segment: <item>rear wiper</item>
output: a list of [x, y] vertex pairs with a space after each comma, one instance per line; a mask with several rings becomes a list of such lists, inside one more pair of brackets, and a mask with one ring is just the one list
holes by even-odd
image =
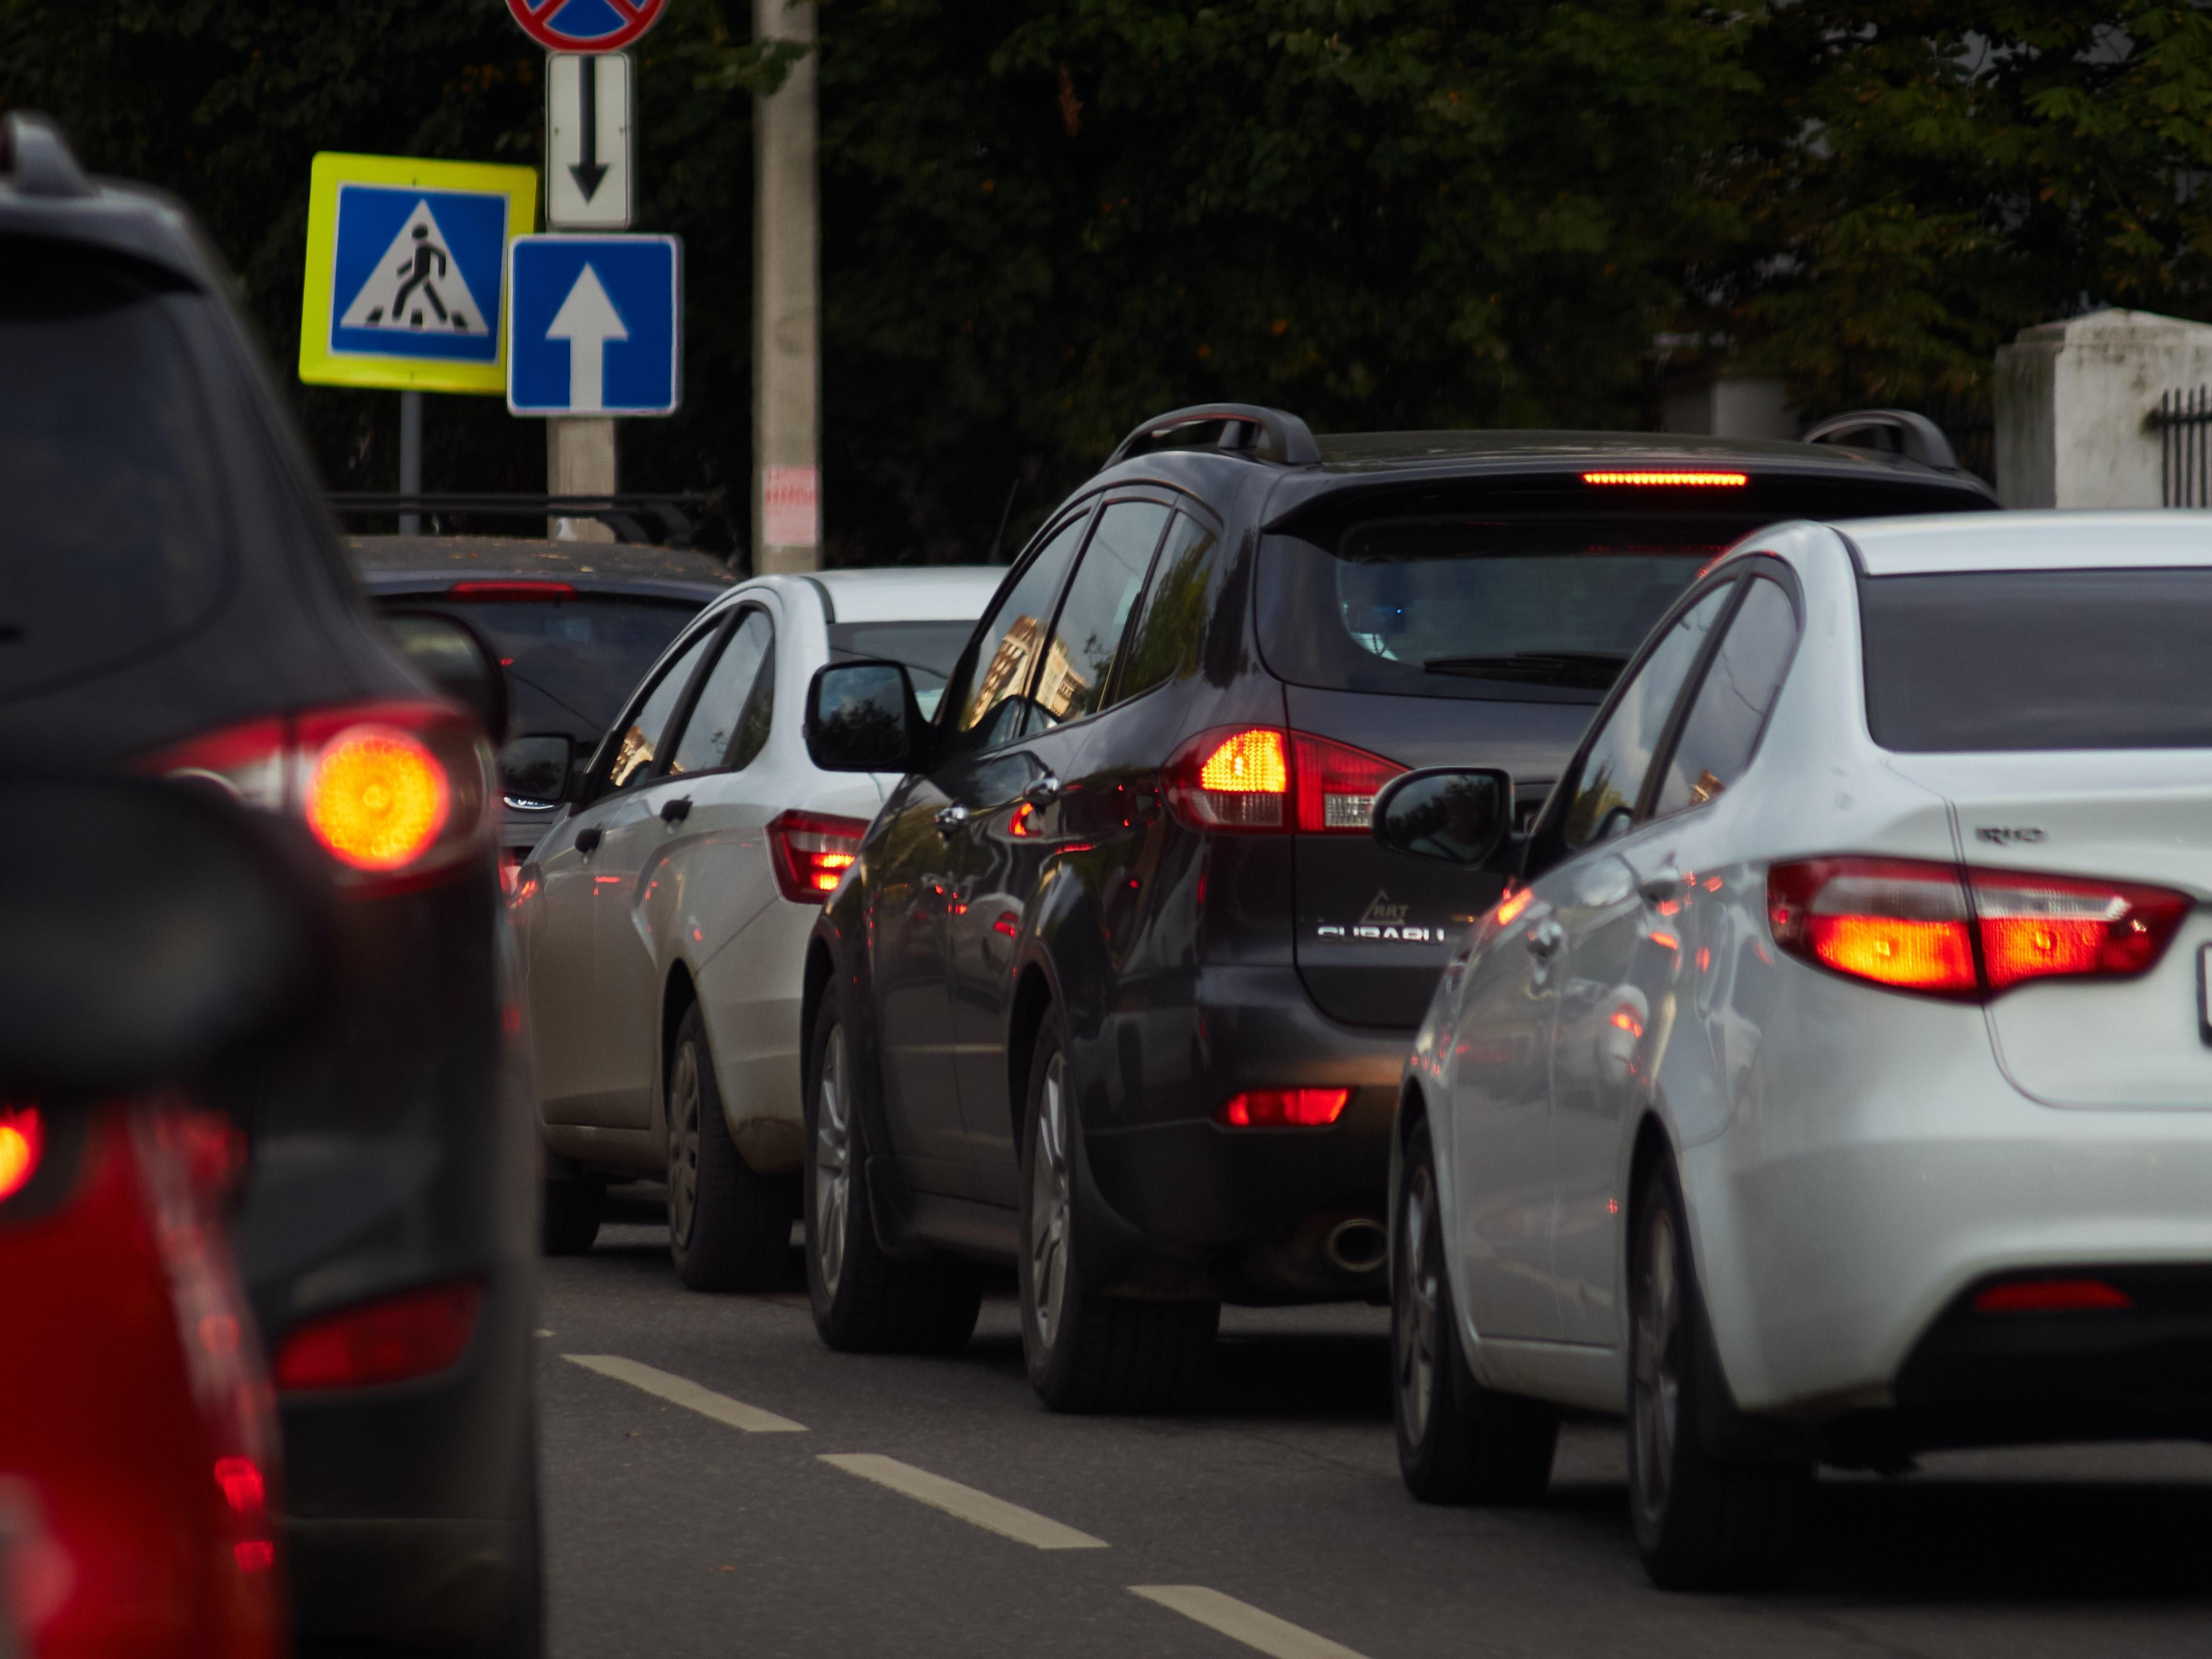
[[1503, 681], [1601, 690], [1609, 688], [1629, 660], [1626, 653], [1568, 651], [1529, 651], [1502, 654], [1438, 658], [1424, 660], [1425, 671]]

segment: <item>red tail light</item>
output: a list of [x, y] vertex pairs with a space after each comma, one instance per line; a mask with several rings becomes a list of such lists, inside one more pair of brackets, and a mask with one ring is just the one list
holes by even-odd
[[279, 1389], [298, 1391], [381, 1386], [434, 1374], [454, 1365], [470, 1344], [481, 1300], [482, 1286], [475, 1281], [463, 1281], [398, 1295], [308, 1322], [289, 1332], [278, 1351], [273, 1376]]
[[1166, 799], [1178, 817], [1192, 828], [1250, 832], [1368, 833], [1374, 796], [1389, 780], [1406, 769], [1401, 763], [1328, 738], [1269, 727], [1224, 727], [1201, 732], [1181, 744], [1164, 769]]
[[1771, 867], [1767, 882], [1770, 923], [1778, 944], [1801, 957], [1842, 974], [1899, 988], [1980, 1002], [2027, 980], [2051, 977], [2129, 977], [2154, 966], [2193, 902], [2186, 896], [2162, 889], [2079, 878], [1972, 868], [1923, 860], [1843, 857], [1782, 863]]
[[2017, 1281], [1990, 1286], [1975, 1296], [1972, 1305], [1978, 1311], [1994, 1313], [2120, 1310], [2133, 1308], [2132, 1298], [2118, 1288], [2095, 1279], [2071, 1278]]
[[443, 703], [394, 701], [316, 710], [287, 719], [260, 720], [191, 739], [150, 758], [145, 769], [170, 777], [202, 779], [219, 784], [250, 805], [297, 815], [337, 866], [342, 881], [356, 889], [410, 883], [480, 853], [489, 830], [493, 776], [491, 751], [465, 714]]
[[1342, 1113], [1352, 1094], [1349, 1088], [1299, 1088], [1249, 1091], [1237, 1094], [1226, 1102], [1216, 1114], [1216, 1121], [1228, 1127], [1322, 1127], [1334, 1122]]
[[823, 903], [835, 889], [854, 862], [868, 825], [865, 820], [789, 810], [767, 826], [772, 861], [779, 888], [786, 899], [797, 902]]
[[3, 1201], [25, 1187], [37, 1171], [44, 1150], [44, 1127], [40, 1112], [35, 1107], [11, 1108], [0, 1104], [0, 1201]]

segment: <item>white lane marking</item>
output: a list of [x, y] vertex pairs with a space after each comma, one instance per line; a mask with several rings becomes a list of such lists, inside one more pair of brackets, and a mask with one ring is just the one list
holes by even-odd
[[805, 1425], [702, 1387], [690, 1380], [618, 1356], [570, 1354], [562, 1357], [584, 1368], [620, 1382], [749, 1433], [805, 1432]]
[[1275, 1659], [1363, 1659], [1356, 1651], [1296, 1626], [1216, 1589], [1197, 1585], [1130, 1586], [1133, 1592]]
[[1105, 1542], [1022, 1507], [888, 1456], [872, 1454], [823, 1455], [821, 1460], [848, 1473], [878, 1484], [974, 1524], [1027, 1545], [1043, 1550], [1104, 1548]]

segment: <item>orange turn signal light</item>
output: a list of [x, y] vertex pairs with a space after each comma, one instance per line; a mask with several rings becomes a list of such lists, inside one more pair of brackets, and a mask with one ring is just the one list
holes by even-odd
[[312, 767], [303, 798], [307, 822], [314, 835], [336, 858], [358, 869], [392, 871], [412, 861], [429, 848], [445, 825], [451, 805], [446, 769], [422, 741], [393, 727], [363, 726], [343, 730], [323, 748]]
[[7, 1199], [27, 1185], [40, 1164], [43, 1148], [43, 1126], [40, 1113], [33, 1108], [13, 1109], [0, 1106], [0, 1201]]

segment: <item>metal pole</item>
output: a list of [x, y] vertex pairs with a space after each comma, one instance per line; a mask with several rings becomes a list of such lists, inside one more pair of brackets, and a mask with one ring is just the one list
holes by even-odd
[[[418, 495], [422, 492], [422, 393], [410, 390], [400, 392], [400, 437], [399, 491], [404, 495]], [[415, 513], [403, 513], [398, 519], [399, 533], [410, 536], [421, 534], [421, 517]]]
[[816, 8], [805, 0], [753, 0], [756, 37], [792, 40], [808, 48], [775, 94], [757, 99], [754, 282], [754, 464], [752, 568], [755, 574], [815, 569], [820, 563], [819, 388], [817, 149]]

